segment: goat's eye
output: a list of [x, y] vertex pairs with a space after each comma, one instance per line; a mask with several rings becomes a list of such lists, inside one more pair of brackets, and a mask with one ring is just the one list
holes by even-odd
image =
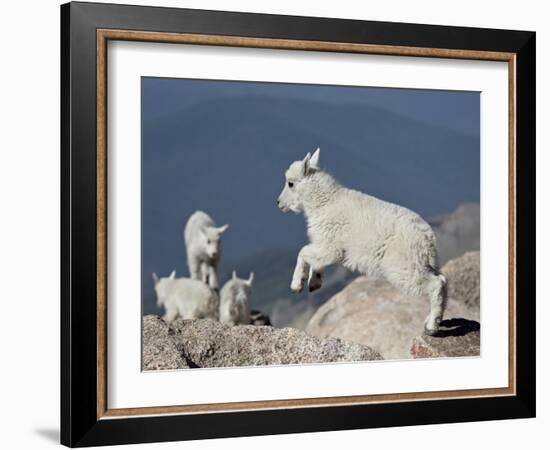
[[288, 185], [291, 189], [294, 185], [294, 183], [292, 182], [288, 182]]
[[210, 244], [211, 244], [211, 242], [208, 238], [207, 243]]

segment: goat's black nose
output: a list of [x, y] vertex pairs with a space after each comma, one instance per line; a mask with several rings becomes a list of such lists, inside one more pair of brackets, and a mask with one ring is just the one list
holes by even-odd
[[279, 207], [279, 200], [277, 200], [277, 204]]

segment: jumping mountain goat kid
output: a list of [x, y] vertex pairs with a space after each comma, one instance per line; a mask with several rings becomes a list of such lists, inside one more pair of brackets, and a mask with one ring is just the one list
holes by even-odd
[[248, 280], [238, 278], [235, 271], [233, 270], [232, 279], [225, 283], [220, 294], [220, 322], [232, 325], [251, 324], [251, 304], [252, 288], [254, 277], [254, 272], [250, 273]]
[[218, 320], [219, 314], [219, 298], [217, 293], [207, 285], [201, 281], [188, 278], [175, 278], [176, 272], [174, 271], [167, 277], [159, 278], [156, 273], [152, 274], [155, 285], [155, 289], [157, 297], [157, 305], [159, 308], [164, 307], [166, 312], [163, 318], [166, 322], [172, 322], [178, 315], [183, 319], [195, 319], [210, 318]]
[[216, 227], [214, 222], [209, 215], [201, 211], [196, 211], [189, 219], [185, 227], [184, 234], [188, 265], [191, 279], [201, 280], [215, 290], [219, 289], [217, 270], [220, 258], [221, 246], [221, 236], [227, 229], [229, 225], [224, 225], [220, 227]]
[[322, 268], [332, 264], [341, 264], [349, 269], [373, 276], [383, 275], [391, 283], [407, 295], [428, 297], [430, 301], [430, 311], [424, 323], [425, 333], [436, 334], [446, 306], [446, 279], [439, 271], [437, 259], [436, 238], [430, 226], [418, 215], [408, 209], [342, 186], [330, 175], [319, 168], [320, 149], [312, 155], [308, 153], [302, 161], [294, 161], [285, 173], [285, 185], [277, 201], [279, 208], [285, 212], [304, 213], [307, 224], [307, 231], [310, 242], [300, 250], [291, 283], [291, 291], [300, 292], [307, 281], [310, 291], [320, 288], [322, 283]]

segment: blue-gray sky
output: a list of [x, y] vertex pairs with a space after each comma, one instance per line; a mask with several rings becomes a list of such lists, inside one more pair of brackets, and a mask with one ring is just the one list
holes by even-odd
[[278, 210], [275, 201], [283, 185], [284, 173], [289, 164], [317, 147], [321, 147], [321, 166], [331, 172], [343, 184], [410, 208], [427, 217], [448, 213], [462, 203], [479, 201], [479, 93], [423, 90], [176, 79], [142, 78], [143, 222], [143, 269], [144, 293], [152, 290], [151, 271], [165, 274], [175, 268], [181, 276], [187, 274], [182, 231], [188, 217], [199, 208], [210, 214], [219, 225], [229, 223], [230, 227], [224, 238], [223, 262], [234, 261], [272, 249], [298, 249], [306, 241], [303, 217], [285, 214]]
[[281, 96], [321, 101], [329, 104], [356, 103], [365, 103], [435, 125], [452, 128], [474, 135], [479, 135], [479, 93], [475, 92], [385, 88], [364, 88], [337, 86], [323, 86], [319, 88], [313, 85], [273, 83], [260, 83], [199, 80], [186, 80], [167, 78], [146, 78], [143, 82], [143, 106], [144, 120], [151, 120], [157, 117], [177, 112], [184, 106], [194, 105], [210, 99], [223, 98], [229, 100], [234, 97], [256, 95], [277, 97]]

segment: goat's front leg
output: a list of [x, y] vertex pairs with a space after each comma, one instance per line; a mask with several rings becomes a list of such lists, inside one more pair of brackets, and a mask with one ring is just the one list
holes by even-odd
[[310, 268], [308, 282], [308, 288], [310, 292], [312, 292], [322, 287], [322, 276], [323, 274], [321, 270], [314, 270], [311, 266]]
[[171, 306], [166, 308], [166, 312], [164, 316], [163, 315], [163, 320], [167, 323], [169, 323], [176, 319], [178, 312], [177, 308]]
[[310, 268], [303, 255], [304, 250], [307, 246], [302, 248], [298, 255], [297, 260], [292, 279], [290, 287], [291, 291], [295, 293], [298, 293], [302, 291], [306, 280], [307, 275], [309, 274]]
[[200, 264], [200, 278], [202, 282], [208, 285], [209, 285], [209, 269], [208, 265], [205, 261], [201, 261]]
[[318, 247], [313, 244], [310, 244], [303, 247], [299, 253], [291, 284], [291, 290], [294, 292], [300, 292], [303, 288], [307, 279], [310, 292], [320, 288], [322, 284], [322, 269], [328, 265], [338, 262], [339, 258], [338, 253], [332, 250]]
[[211, 288], [216, 291], [219, 291], [219, 286], [217, 274], [217, 267], [214, 265], [209, 265], [207, 271], [208, 269], [208, 283]]
[[195, 279], [197, 280], [202, 279], [201, 268], [201, 264], [199, 260], [188, 254], [187, 258], [189, 267], [190, 277], [190, 278]]

